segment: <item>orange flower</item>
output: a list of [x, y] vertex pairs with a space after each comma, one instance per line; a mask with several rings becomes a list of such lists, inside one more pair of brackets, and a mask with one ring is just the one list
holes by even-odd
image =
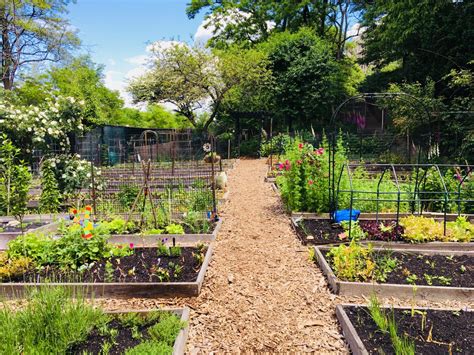
[[93, 235], [90, 233], [86, 234], [82, 234], [82, 238], [87, 239], [87, 240], [92, 238]]
[[85, 207], [85, 210], [88, 211], [92, 211], [92, 207], [88, 205], [88, 206]]

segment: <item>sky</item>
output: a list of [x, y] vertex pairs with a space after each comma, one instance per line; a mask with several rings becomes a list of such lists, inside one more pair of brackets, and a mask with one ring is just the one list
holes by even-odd
[[119, 90], [127, 105], [131, 103], [130, 97], [126, 92], [127, 80], [143, 73], [145, 60], [147, 55], [147, 46], [153, 42], [175, 40], [191, 43], [195, 41], [202, 41], [210, 37], [209, 30], [205, 30], [203, 26], [204, 13], [197, 15], [195, 19], [188, 19], [185, 11], [188, 0], [77, 0], [77, 3], [69, 6], [69, 18], [72, 26], [78, 29], [84, 52], [90, 54], [94, 62], [105, 65], [104, 76], [104, 81], [107, 87], [114, 90]]

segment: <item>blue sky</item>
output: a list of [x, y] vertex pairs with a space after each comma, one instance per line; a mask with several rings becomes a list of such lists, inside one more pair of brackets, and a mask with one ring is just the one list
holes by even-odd
[[[193, 42], [197, 31], [203, 20], [205, 14], [200, 14], [193, 20], [188, 19], [185, 12], [187, 0], [77, 0], [77, 3], [69, 6], [69, 17], [71, 24], [79, 30], [79, 34], [84, 46], [83, 50], [90, 54], [94, 61], [105, 65], [105, 83], [109, 88], [121, 91], [123, 95], [127, 79], [143, 72], [143, 62], [146, 55], [146, 46], [152, 42], [164, 40], [176, 40], [188, 42]], [[202, 26], [197, 36], [205, 35]]]

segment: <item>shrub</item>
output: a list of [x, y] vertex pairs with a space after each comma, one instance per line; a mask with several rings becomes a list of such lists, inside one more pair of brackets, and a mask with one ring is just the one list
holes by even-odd
[[339, 245], [341, 246], [331, 248], [327, 255], [338, 278], [347, 281], [364, 281], [372, 279], [375, 271], [376, 265], [373, 259], [372, 252], [373, 250], [371, 245], [364, 247], [352, 240], [349, 245]]
[[54, 170], [49, 161], [44, 161], [41, 167], [41, 190], [42, 188], [39, 204], [41, 211], [47, 213], [54, 213], [58, 212], [60, 205], [60, 193], [58, 183], [55, 174]]

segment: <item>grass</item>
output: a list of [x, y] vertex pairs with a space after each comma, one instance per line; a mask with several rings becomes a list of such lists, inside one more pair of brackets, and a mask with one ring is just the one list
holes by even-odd
[[[113, 344], [118, 330], [108, 327], [112, 317], [116, 317], [124, 327], [137, 330], [139, 326], [147, 325], [150, 338], [131, 349], [127, 349], [127, 354], [171, 354], [176, 337], [186, 324], [175, 315], [164, 311], [151, 312], [145, 315], [127, 314], [111, 316], [87, 303], [83, 296], [76, 294], [74, 299], [70, 291], [64, 288], [49, 288], [33, 289], [29, 292], [26, 306], [16, 311], [4, 304], [0, 312], [0, 354], [64, 354], [74, 346], [85, 342], [93, 329], [103, 330], [107, 335], [102, 344], [102, 351], [107, 352]], [[136, 335], [141, 338], [140, 334]]]
[[387, 316], [381, 308], [376, 296], [374, 295], [370, 298], [369, 311], [372, 318], [377, 325], [380, 330], [384, 333], [388, 333], [392, 342], [392, 345], [396, 355], [415, 355], [415, 346], [414, 342], [409, 339], [404, 335], [400, 336], [398, 332], [397, 326], [395, 321], [393, 311], [391, 317]]

